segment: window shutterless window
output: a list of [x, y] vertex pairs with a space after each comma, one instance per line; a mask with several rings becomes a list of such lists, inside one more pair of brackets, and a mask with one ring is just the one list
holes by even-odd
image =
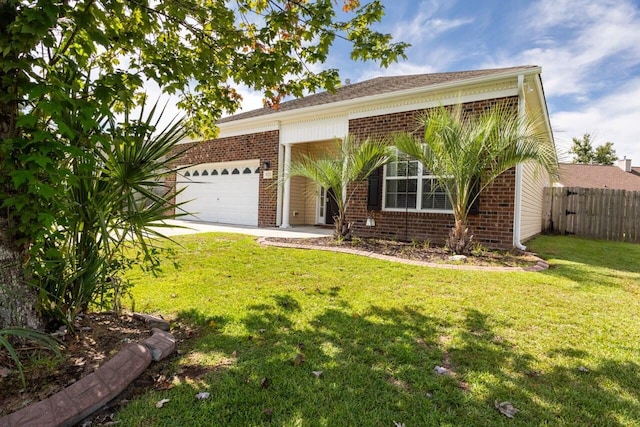
[[384, 171], [384, 201], [383, 205], [385, 210], [402, 210], [447, 213], [452, 213], [451, 204], [444, 188], [438, 182], [436, 178], [423, 168], [422, 164], [415, 160], [409, 158], [405, 155], [399, 154], [398, 161], [386, 165]]

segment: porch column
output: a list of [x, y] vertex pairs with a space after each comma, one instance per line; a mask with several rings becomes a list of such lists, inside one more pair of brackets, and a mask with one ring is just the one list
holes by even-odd
[[288, 176], [291, 160], [291, 151], [292, 147], [291, 144], [284, 144], [284, 166], [283, 170], [285, 179], [283, 187], [283, 195], [282, 220], [280, 228], [290, 228], [289, 218], [290, 206], [291, 185], [291, 181]]

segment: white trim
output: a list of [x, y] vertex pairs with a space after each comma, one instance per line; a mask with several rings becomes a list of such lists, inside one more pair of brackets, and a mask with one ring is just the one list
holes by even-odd
[[[306, 118], [316, 118], [328, 113], [338, 114], [343, 113], [357, 113], [358, 109], [371, 104], [388, 104], [394, 101], [423, 97], [430, 93], [458, 91], [462, 93], [466, 89], [472, 88], [478, 99], [487, 99], [495, 96], [488, 97], [487, 94], [493, 94], [496, 90], [490, 88], [491, 84], [503, 85], [513, 78], [522, 75], [538, 75], [541, 71], [540, 67], [533, 67], [526, 70], [517, 70], [451, 82], [362, 97], [341, 101], [299, 108], [292, 110], [251, 117], [218, 124], [221, 135], [229, 136], [233, 135], [244, 134], [240, 129], [254, 129], [275, 130], [274, 124], [276, 120], [283, 122], [304, 120]], [[486, 90], [479, 90], [478, 84], [486, 82]], [[397, 111], [409, 111], [415, 107], [411, 105]], [[509, 88], [498, 88], [498, 94], [501, 89], [511, 93]], [[454, 95], [453, 99], [460, 101], [460, 97]], [[437, 102], [441, 102], [442, 94]]]
[[376, 115], [383, 115], [425, 109], [462, 103], [469, 103], [489, 99], [508, 97], [517, 95], [517, 88], [513, 87], [514, 88], [496, 90], [488, 92], [476, 93], [464, 95], [460, 94], [448, 94], [444, 97], [433, 96], [430, 100], [419, 99], [415, 99], [411, 101], [406, 100], [393, 106], [386, 105], [370, 106], [353, 112], [349, 114], [349, 119], [355, 119], [364, 118]]
[[312, 120], [301, 121], [286, 123], [281, 126], [279, 138], [281, 144], [292, 144], [331, 140], [344, 138], [348, 131], [349, 123], [348, 115], [341, 115], [329, 118], [316, 118]]
[[[417, 207], [422, 205], [423, 189], [423, 179], [431, 179], [436, 180], [435, 175], [423, 175], [424, 167], [421, 162], [415, 160], [411, 161], [417, 161], [418, 172], [418, 176], [402, 177], [387, 177], [387, 168], [388, 164], [383, 167], [382, 186], [382, 212], [404, 212], [426, 214], [454, 214], [453, 209], [423, 209]], [[386, 192], [387, 180], [393, 180], [397, 181], [408, 180], [416, 180], [416, 208], [386, 208]]]
[[288, 174], [291, 162], [291, 156], [292, 146], [287, 144], [288, 145], [283, 145], [284, 149], [284, 161], [283, 174], [284, 180], [283, 197], [282, 218], [282, 222], [279, 228], [290, 228], [291, 226], [289, 220], [290, 210], [291, 188], [291, 180]]
[[276, 227], [279, 227], [282, 223], [282, 214], [283, 194], [284, 190], [282, 177], [284, 176], [284, 147], [282, 144], [278, 144], [278, 159], [277, 182], [276, 214]]

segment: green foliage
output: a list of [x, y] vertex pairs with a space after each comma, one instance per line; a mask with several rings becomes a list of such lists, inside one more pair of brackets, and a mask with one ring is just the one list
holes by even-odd
[[[524, 117], [518, 117], [512, 106], [500, 103], [479, 114], [465, 112], [460, 104], [450, 109], [443, 107], [429, 111], [420, 121], [424, 128], [424, 138], [420, 139], [410, 134], [398, 134], [393, 138], [398, 149], [421, 162], [425, 168], [436, 176], [441, 186], [445, 188], [453, 209], [456, 224], [449, 235], [448, 248], [456, 254], [468, 253], [471, 247], [472, 237], [467, 228], [467, 217], [473, 203], [481, 191], [490, 185], [499, 175], [520, 163], [532, 162], [551, 175], [555, 175], [557, 168], [556, 154], [552, 142], [543, 134], [539, 133], [535, 122]], [[477, 185], [478, 191], [473, 191]]]
[[[119, 136], [105, 131], [105, 123], [141, 104], [143, 84], [148, 81], [156, 83], [165, 93], [179, 95], [179, 106], [188, 113], [185, 125], [190, 134], [216, 135], [215, 122], [223, 112], [235, 112], [242, 100], [235, 87], [244, 85], [264, 93], [266, 105], [276, 107], [285, 96], [298, 96], [324, 88], [331, 90], [339, 85], [338, 70], [327, 68], [314, 73], [309, 65], [324, 63], [336, 38], [351, 41], [353, 59], [379, 61], [383, 67], [404, 56], [405, 43], [391, 43], [390, 36], [370, 29], [384, 14], [379, 0], [361, 7], [356, 0], [345, 0], [342, 12], [336, 2], [322, 0], [307, 2], [283, 0], [255, 1], [162, 0], [158, 1], [81, 0], [76, 2], [0, 0], [0, 29], [0, 171], [0, 192], [3, 232], [8, 238], [7, 245], [17, 252], [30, 250], [44, 258], [35, 261], [42, 263], [62, 257], [49, 247], [50, 241], [71, 240], [77, 235], [69, 224], [59, 223], [69, 209], [67, 192], [99, 196], [103, 182], [93, 182], [92, 167], [113, 168], [109, 173], [122, 179], [136, 179], [136, 169], [120, 170], [101, 156], [126, 155], [127, 146], [109, 147]], [[79, 231], [85, 253], [101, 243], [91, 243], [89, 232]], [[98, 271], [100, 263], [87, 263], [85, 276]], [[125, 220], [140, 221], [136, 215], [128, 213]], [[127, 137], [134, 135], [134, 129], [122, 129]], [[136, 202], [132, 198], [120, 200], [124, 205]], [[72, 265], [77, 265], [83, 256], [74, 256]], [[99, 218], [84, 218], [83, 221], [104, 221]], [[102, 204], [92, 196], [85, 201]], [[100, 148], [95, 159], [91, 156], [96, 147]], [[137, 187], [136, 192], [143, 194], [147, 191]], [[75, 217], [84, 215], [80, 208]]]
[[585, 133], [581, 139], [574, 137], [572, 140], [572, 146], [568, 153], [573, 155], [573, 163], [584, 164], [613, 165], [617, 158], [612, 142], [607, 142], [594, 148], [591, 135], [589, 133]]
[[22, 362], [13, 342], [18, 341], [29, 341], [55, 353], [58, 356], [60, 356], [60, 343], [46, 334], [31, 329], [15, 327], [0, 329], [0, 348], [4, 348], [16, 367], [20, 376], [23, 386], [26, 386]]
[[594, 157], [594, 163], [602, 165], [613, 165], [617, 159], [617, 156], [613, 147], [613, 142], [607, 142], [603, 144], [596, 147]]
[[[151, 390], [133, 400], [117, 414], [121, 426], [199, 425], [252, 426], [261, 425], [394, 426], [393, 421], [410, 426], [449, 426], [635, 425], [640, 417], [640, 406], [635, 398], [640, 387], [639, 362], [640, 323], [636, 322], [640, 306], [640, 245], [598, 241], [562, 236], [543, 236], [529, 243], [552, 267], [543, 273], [458, 271], [392, 263], [360, 256], [317, 251], [260, 247], [252, 237], [218, 233], [176, 237], [181, 270], [168, 270], [156, 276], [133, 269], [129, 273], [138, 307], [204, 326], [163, 374], [180, 379], [171, 390]], [[494, 408], [495, 401], [509, 401], [521, 411], [509, 420]], [[434, 366], [447, 366], [453, 375], [436, 375]], [[305, 362], [297, 366], [289, 361], [299, 352], [305, 355]], [[154, 404], [162, 398], [172, 399], [159, 411]], [[196, 393], [211, 392], [210, 399], [197, 400]], [[262, 378], [269, 378], [270, 387], [261, 387]], [[318, 379], [311, 371], [323, 371]]]
[[103, 305], [111, 303], [111, 309], [119, 307], [119, 299], [127, 289], [118, 274], [136, 264], [157, 267], [157, 249], [152, 239], [161, 235], [153, 226], [165, 219], [173, 218], [174, 214], [169, 212], [173, 195], [170, 189], [165, 187], [163, 179], [170, 170], [167, 166], [178, 156], [174, 145], [184, 137], [185, 132], [180, 122], [171, 123], [159, 132], [154, 133], [161, 116], [156, 118], [157, 103], [148, 113], [142, 108], [138, 119], [131, 119], [127, 113], [123, 123], [118, 123], [111, 119], [105, 122], [99, 145], [86, 147], [69, 162], [74, 177], [66, 186], [64, 196], [60, 202], [61, 211], [42, 243], [34, 245], [34, 278], [40, 294], [41, 309], [47, 318], [65, 322], [71, 327], [76, 314], [87, 308], [90, 302], [95, 301]]
[[335, 220], [335, 236], [339, 239], [351, 239], [351, 224], [347, 219], [347, 212], [351, 199], [360, 186], [363, 185], [368, 176], [378, 168], [389, 162], [393, 159], [393, 150], [386, 141], [367, 140], [359, 142], [350, 137], [343, 141], [337, 140], [332, 153], [327, 153], [327, 157], [316, 158], [306, 155], [292, 161], [285, 179], [297, 176], [305, 177], [323, 188], [332, 190], [331, 195], [337, 204], [338, 214]]

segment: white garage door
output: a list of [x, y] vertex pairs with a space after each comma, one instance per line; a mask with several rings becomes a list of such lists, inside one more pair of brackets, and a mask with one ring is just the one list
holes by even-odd
[[181, 207], [191, 214], [180, 219], [233, 224], [258, 226], [258, 216], [259, 160], [242, 162], [202, 164], [182, 169], [177, 176], [176, 189], [184, 189], [177, 197], [177, 202], [188, 202]]

